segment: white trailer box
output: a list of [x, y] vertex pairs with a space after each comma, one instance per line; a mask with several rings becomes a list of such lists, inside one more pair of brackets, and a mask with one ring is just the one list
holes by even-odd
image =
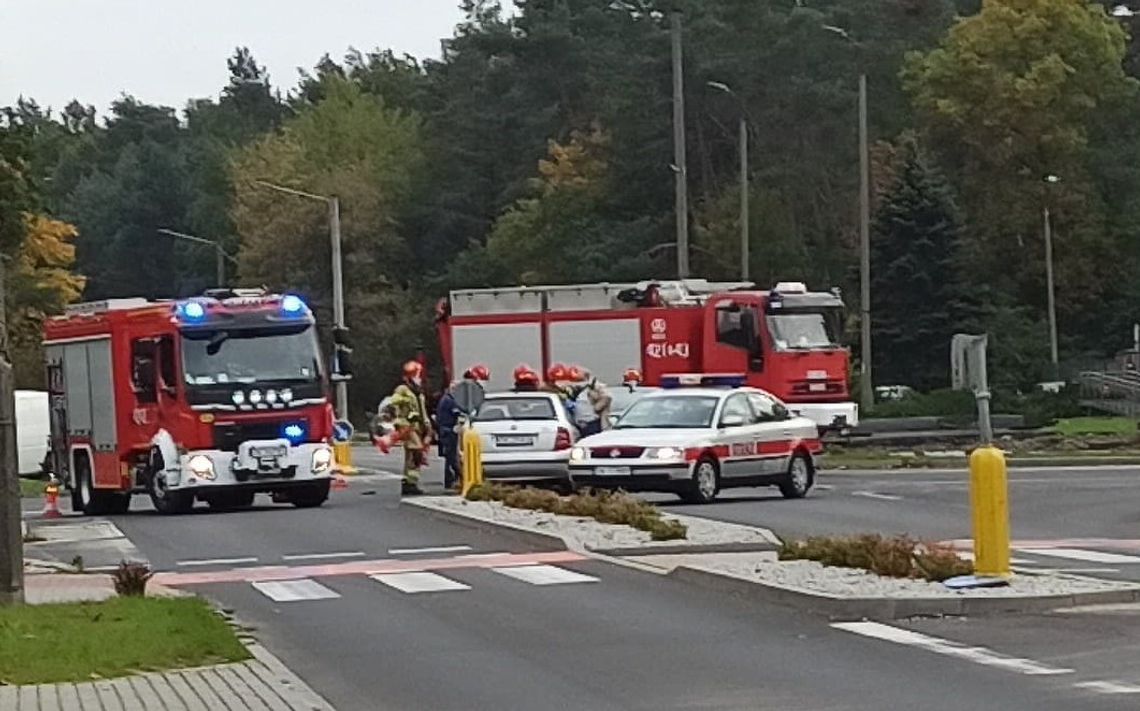
[[21, 475], [38, 474], [41, 470], [41, 465], [49, 449], [50, 421], [48, 393], [41, 391], [17, 390], [15, 396], [16, 431], [18, 455], [18, 470]]

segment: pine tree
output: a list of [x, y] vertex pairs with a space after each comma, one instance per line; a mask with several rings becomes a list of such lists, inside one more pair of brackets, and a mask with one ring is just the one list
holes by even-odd
[[872, 320], [876, 381], [883, 384], [903, 384], [925, 390], [949, 386], [949, 350], [951, 337], [962, 325], [967, 295], [960, 275], [959, 248], [963, 224], [948, 183], [913, 138], [906, 138], [902, 147], [900, 169], [874, 220], [872, 239]]

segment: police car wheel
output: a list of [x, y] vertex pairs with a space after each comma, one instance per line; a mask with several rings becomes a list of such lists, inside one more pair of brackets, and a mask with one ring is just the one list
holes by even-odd
[[719, 468], [717, 462], [709, 456], [698, 461], [691, 478], [681, 496], [687, 503], [704, 504], [712, 502], [715, 498], [719, 489]]
[[804, 498], [812, 486], [814, 476], [811, 463], [807, 456], [801, 453], [797, 453], [791, 459], [787, 473], [779, 485], [780, 492], [785, 498], [792, 499]]

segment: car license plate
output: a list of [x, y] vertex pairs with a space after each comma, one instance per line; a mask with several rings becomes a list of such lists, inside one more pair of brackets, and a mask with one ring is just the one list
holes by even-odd
[[534, 437], [530, 436], [497, 436], [495, 442], [501, 446], [528, 446], [534, 444]]
[[813, 383], [809, 385], [809, 390], [812, 392], [825, 392], [827, 388], [826, 384], [822, 383]]
[[273, 446], [271, 447], [255, 447], [251, 448], [250, 453], [253, 458], [260, 460], [271, 460], [286, 456], [286, 448], [282, 446]]
[[597, 476], [606, 477], [611, 477], [630, 476], [632, 471], [630, 467], [612, 466], [606, 467], [597, 467], [595, 471]]

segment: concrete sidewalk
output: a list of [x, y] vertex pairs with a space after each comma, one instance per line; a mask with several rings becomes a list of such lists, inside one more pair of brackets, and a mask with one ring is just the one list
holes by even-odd
[[250, 643], [249, 648], [254, 657], [251, 661], [186, 670], [141, 674], [117, 679], [82, 683], [27, 686], [0, 686], [0, 709], [7, 711], [213, 711], [223, 709], [230, 711], [334, 711], [332, 707], [260, 645]]

